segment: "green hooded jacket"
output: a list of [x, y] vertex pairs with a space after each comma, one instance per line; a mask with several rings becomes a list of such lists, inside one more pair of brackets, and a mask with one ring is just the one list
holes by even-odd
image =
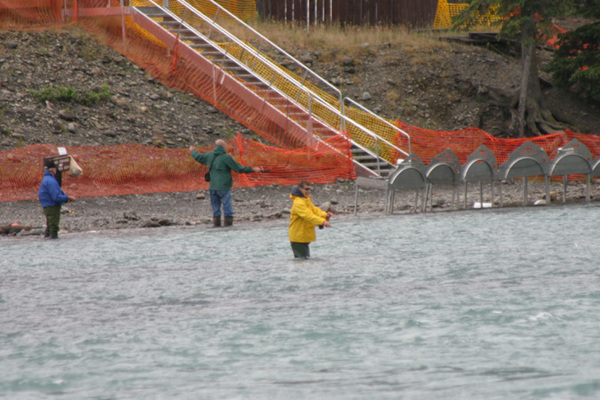
[[210, 181], [209, 190], [231, 190], [233, 182], [231, 171], [234, 171], [238, 173], [249, 173], [253, 172], [252, 167], [245, 167], [236, 162], [233, 157], [226, 153], [225, 149], [221, 146], [216, 146], [212, 152], [202, 154], [192, 150], [191, 155], [194, 160], [209, 167], [210, 171]]

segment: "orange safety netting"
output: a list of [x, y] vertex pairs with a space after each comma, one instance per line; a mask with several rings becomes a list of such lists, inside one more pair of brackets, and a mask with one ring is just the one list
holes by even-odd
[[[65, 7], [73, 9], [88, 7], [105, 8], [110, 6], [114, 7], [122, 3], [126, 6], [130, 5], [133, 0], [37, 0], [0, 0], [0, 20], [5, 27], [12, 25], [14, 27], [29, 28], [34, 25], [54, 24], [63, 20], [62, 12]], [[242, 20], [254, 19], [257, 15], [256, 4], [254, 0], [216, 0], [216, 2], [228, 10]], [[201, 9], [216, 9], [209, 1], [203, 0], [188, 0], [192, 5]]]
[[[180, 191], [208, 190], [208, 183], [203, 179], [208, 168], [193, 160], [188, 149], [162, 149], [134, 144], [124, 144], [115, 146], [66, 146], [67, 152], [74, 158], [84, 171], [83, 175], [73, 179], [64, 172], [62, 187], [66, 193], [76, 196], [86, 197]], [[304, 179], [317, 183], [329, 183], [341, 179], [355, 179], [355, 172], [349, 153], [349, 142], [342, 134], [330, 139], [326, 144], [318, 143], [309, 147], [292, 150], [285, 150], [261, 144], [238, 136], [228, 142], [229, 152], [243, 166], [263, 166], [265, 173], [233, 174], [235, 187], [253, 187], [268, 184], [293, 185]], [[0, 201], [10, 201], [35, 199], [42, 177], [43, 158], [59, 154], [55, 145], [31, 145], [0, 152]], [[196, 149], [201, 153], [211, 151], [214, 146]]]
[[61, 1], [37, 0], [0, 0], [0, 27], [4, 28], [23, 29], [30, 29], [41, 26], [60, 23], [63, 21], [62, 16], [62, 9], [63, 5]]
[[[508, 160], [510, 154], [522, 144], [527, 141], [533, 142], [545, 151], [550, 159], [555, 158], [559, 148], [564, 147], [571, 139], [577, 139], [588, 147], [593, 157], [600, 157], [600, 137], [592, 135], [574, 133], [569, 130], [559, 133], [531, 138], [505, 139], [495, 137], [478, 128], [470, 128], [454, 131], [445, 132], [426, 129], [412, 126], [396, 121], [398, 127], [410, 135], [412, 152], [418, 155], [426, 165], [430, 163], [432, 159], [448, 148], [452, 150], [457, 156], [461, 163], [465, 163], [468, 156], [476, 150], [479, 146], [484, 145], [490, 149], [495, 155], [499, 165]], [[405, 136], [397, 135], [395, 142], [398, 147], [407, 147], [407, 142]]]
[[[120, 6], [120, 0], [38, 0], [26, 0], [22, 3], [11, 0], [0, 0], [0, 28], [28, 28], [64, 23], [63, 14], [72, 16], [79, 24], [92, 33], [103, 42], [122, 53], [165, 85], [189, 92], [201, 98], [275, 145], [290, 148], [301, 147], [311, 143], [313, 139], [308, 137], [276, 109], [264, 107], [264, 99], [240, 90], [238, 82], [225, 74], [215, 74], [214, 70], [198, 63], [197, 55], [180, 45], [180, 41], [174, 41], [169, 48], [138, 26], [129, 16], [119, 14], [125, 10]], [[78, 16], [80, 12], [87, 17]]]
[[[142, 67], [163, 84], [195, 94], [278, 147], [267, 146], [239, 137], [231, 142], [235, 158], [244, 165], [261, 165], [271, 172], [263, 174], [235, 175], [235, 187], [244, 187], [268, 184], [294, 184], [303, 178], [318, 183], [332, 182], [339, 178], [350, 179], [356, 176], [350, 157], [349, 142], [345, 136], [339, 135], [320, 144], [297, 127], [278, 110], [265, 104], [265, 100], [239, 90], [239, 84], [232, 76], [201, 67], [194, 55], [177, 41], [160, 41], [139, 26], [119, 7], [119, 0], [0, 0], [0, 28], [27, 28], [64, 24], [63, 13], [68, 10], [74, 17], [79, 9], [87, 10], [81, 14], [97, 16], [74, 18], [86, 29]], [[65, 191], [76, 196], [98, 196], [175, 191], [203, 190], [208, 187], [203, 178], [206, 169], [192, 160], [187, 149], [160, 149], [131, 144], [115, 146], [85, 147], [67, 147], [68, 152], [74, 156], [84, 170], [84, 175], [76, 179], [65, 176], [63, 183]], [[526, 140], [531, 140], [544, 149], [551, 159], [570, 139], [577, 138], [588, 147], [595, 157], [600, 156], [600, 141], [597, 136], [579, 135], [569, 132], [530, 139], [498, 139], [475, 127], [452, 132], [442, 132], [413, 127], [397, 122], [398, 126], [410, 135], [412, 150], [426, 163], [446, 149], [452, 149], [463, 163], [476, 148], [484, 144], [494, 152], [499, 164], [507, 160], [510, 153]], [[48, 145], [33, 145], [0, 152], [0, 201], [28, 199], [36, 198], [41, 172], [43, 158], [57, 154], [56, 147]], [[400, 135], [388, 139], [404, 149], [408, 148], [406, 138]]]

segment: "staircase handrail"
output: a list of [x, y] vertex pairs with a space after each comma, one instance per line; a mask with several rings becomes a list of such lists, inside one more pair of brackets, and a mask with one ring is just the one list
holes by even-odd
[[[297, 81], [290, 79], [292, 84], [302, 90], [312, 101], [316, 101], [336, 116], [342, 119], [342, 115], [338, 109], [334, 107], [328, 102], [322, 99]], [[144, 0], [163, 10], [169, 16], [180, 23], [184, 27], [208, 42], [212, 41], [193, 26], [188, 23], [181, 17], [162, 6], [153, 0]], [[246, 50], [255, 51], [252, 47], [247, 45], [222, 27], [217, 25], [216, 29], [230, 38]], [[285, 98], [292, 100], [288, 94], [281, 90], [277, 86], [273, 86], [268, 82], [259, 74], [254, 75], [262, 82], [267, 85], [270, 89]], [[279, 70], [280, 66], [271, 62], [269, 59], [260, 60], [268, 65], [274, 70]], [[194, 8], [190, 6], [192, 11], [199, 17], [208, 22], [212, 22]], [[245, 68], [249, 67], [233, 56], [231, 60], [241, 67]], [[301, 108], [310, 115], [314, 115], [311, 110], [304, 107], [300, 104], [295, 105]], [[214, 48], [226, 56], [230, 53], [218, 46]], [[257, 52], [256, 55], [260, 57], [262, 55]], [[189, 46], [185, 43], [181, 44], [185, 46]], [[337, 129], [331, 126], [332, 130]], [[180, 5], [184, 1], [179, 1]], [[322, 123], [329, 124], [321, 120]]]
[[[346, 115], [330, 103], [318, 96], [309, 88], [293, 79], [289, 79], [293, 85], [304, 91], [312, 101], [315, 101], [339, 118], [344, 132], [346, 123], [349, 123], [372, 138], [376, 144], [380, 142], [407, 156], [406, 152], [370, 130]], [[218, 24], [213, 21], [207, 16], [183, 0], [178, 0], [178, 3], [215, 28], [224, 35], [274, 70], [280, 70], [280, 66], [272, 62], [253, 47], [240, 40], [234, 35]], [[146, 0], [165, 12], [172, 18], [179, 21], [185, 27], [204, 39], [211, 40], [201, 33], [194, 27], [188, 23], [181, 17], [160, 5], [153, 0]], [[276, 87], [272, 87], [262, 76], [256, 74], [257, 78], [271, 87], [271, 90], [286, 98], [290, 98], [288, 94]], [[363, 146], [357, 146], [373, 156], [379, 158], [384, 158], [379, 155], [379, 147], [376, 145], [376, 155]], [[322, 78], [313, 72], [309, 70], [307, 70], [334, 89], [341, 95], [340, 91]], [[345, 98], [376, 117], [380, 118], [359, 104], [348, 98]], [[234, 56], [234, 61], [239, 65], [243, 67], [248, 67], [240, 62]], [[226, 51], [216, 46], [224, 55], [228, 54]], [[224, 10], [242, 23], [244, 23], [225, 9]], [[310, 115], [314, 115], [311, 110], [304, 109]], [[344, 101], [339, 102], [343, 111]], [[395, 130], [399, 129], [388, 123]], [[298, 62], [301, 65], [306, 69], [304, 65]], [[383, 122], [387, 123], [384, 119]]]
[[[298, 67], [321, 83], [329, 88], [336, 93], [340, 106], [340, 111], [344, 114], [343, 94], [338, 88], [323, 78], [287, 52], [259, 32], [254, 29], [224, 7], [213, 0], [207, 0], [218, 9], [212, 24], [220, 25], [214, 21], [217, 19], [219, 10], [225, 13], [243, 27], [285, 56], [290, 60]], [[239, 44], [244, 44], [244, 47], [248, 47], [245, 43], [229, 32], [224, 29], [220, 33], [226, 33]], [[263, 54], [252, 47], [250, 47], [255, 55], [263, 61], [270, 61], [264, 57]], [[197, 11], [197, 9], [190, 5], [184, 0], [178, 0], [178, 2], [186, 7]]]
[[378, 168], [379, 166], [379, 159], [383, 160], [392, 166], [394, 164], [390, 161], [387, 160], [380, 154], [379, 141], [404, 155], [408, 155], [405, 151], [399, 148], [385, 139], [376, 134], [356, 121], [352, 119], [345, 116], [342, 116], [346, 121], [355, 126], [362, 131], [371, 137], [375, 141], [376, 145], [376, 149], [374, 153], [366, 147], [361, 145], [354, 141], [353, 144], [377, 159], [378, 161]]
[[[361, 104], [349, 97], [344, 97], [344, 101], [348, 101], [354, 106], [359, 108], [363, 111], [368, 113], [370, 115], [391, 128], [395, 131], [397, 131], [402, 134], [407, 138], [408, 144], [408, 153], [398, 148], [395, 149], [407, 156], [412, 153], [410, 135], [400, 128], [374, 113], [365, 107]], [[390, 143], [386, 141], [389, 145], [396, 147]], [[382, 138], [382, 140], [386, 140]]]
[[[344, 98], [340, 90], [317, 74], [291, 55], [254, 29], [228, 10], [213, 0], [209, 0], [210, 3], [227, 14], [231, 18], [266, 42], [278, 51], [293, 61], [298, 66], [329, 87], [339, 94], [340, 108], [341, 116], [343, 121], [352, 121], [368, 134], [377, 140], [380, 140], [405, 155], [410, 154], [410, 137], [407, 133], [385, 120], [370, 111], [363, 106], [346, 97]], [[344, 108], [344, 102], [347, 98], [362, 109], [393, 128], [394, 130], [399, 131], [408, 138], [409, 152], [404, 151], [373, 132], [347, 117]], [[263, 54], [250, 47], [262, 61], [272, 65], [271, 61], [264, 58]], [[312, 96], [320, 99], [320, 96], [317, 96], [309, 89]], [[342, 131], [345, 130], [345, 124], [342, 122]], [[247, 47], [246, 44], [240, 41], [240, 45]], [[231, 35], [237, 43], [237, 37]], [[188, 4], [185, 0], [179, 0], [181, 2]], [[328, 105], [329, 103], [325, 101], [319, 101]], [[226, 34], [231, 34], [225, 30]]]
[[[325, 100], [322, 100], [321, 97], [304, 84], [294, 79], [283, 71], [281, 65], [274, 63], [259, 51], [237, 37], [203, 13], [183, 0], [176, 1], [197, 17], [216, 29], [230, 40], [235, 43], [272, 70], [276, 72], [301, 91], [308, 96], [321, 99], [320, 103], [325, 104], [331, 104]], [[338, 101], [340, 105], [341, 110], [334, 109], [326, 107], [337, 115], [344, 114], [342, 96], [341, 91], [297, 60], [274, 45], [278, 50], [283, 52], [306, 71], [335, 91], [339, 97]], [[213, 41], [198, 31], [194, 26], [188, 23], [181, 17], [153, 0], [144, 0], [150, 3], [166, 12], [173, 19], [178, 21], [188, 29], [209, 42]], [[214, 4], [222, 9], [241, 23], [268, 41], [268, 39], [261, 35], [252, 28], [248, 26], [228, 11], [216, 3]], [[277, 90], [279, 94], [296, 102], [288, 93]], [[233, 56], [235, 62], [241, 67], [248, 68], [248, 66], [240, 62]], [[273, 88], [272, 84], [262, 79], [262, 82]], [[229, 53], [219, 48], [219, 51], [226, 56]], [[259, 78], [263, 78], [253, 71], [249, 71], [255, 74]], [[342, 122], [341, 131], [346, 130]]]

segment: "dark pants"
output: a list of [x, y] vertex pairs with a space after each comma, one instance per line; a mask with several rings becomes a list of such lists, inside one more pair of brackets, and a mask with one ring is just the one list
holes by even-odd
[[294, 258], [296, 258], [305, 259], [310, 257], [309, 243], [291, 242], [290, 242], [294, 254]]
[[45, 233], [45, 237], [53, 238], [54, 239], [58, 238], [58, 235], [60, 219], [61, 205], [56, 205], [58, 206], [44, 207], [43, 211], [46, 217], [46, 225], [47, 225]]

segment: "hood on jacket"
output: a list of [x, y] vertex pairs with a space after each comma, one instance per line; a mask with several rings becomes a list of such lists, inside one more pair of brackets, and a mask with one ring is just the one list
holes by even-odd
[[213, 151], [213, 153], [216, 155], [214, 156], [219, 155], [226, 154], [226, 150], [222, 147], [224, 146], [217, 145]]
[[304, 196], [304, 195], [298, 187], [297, 187], [293, 189], [290, 195], [290, 198], [297, 197], [305, 198], [307, 196]]

